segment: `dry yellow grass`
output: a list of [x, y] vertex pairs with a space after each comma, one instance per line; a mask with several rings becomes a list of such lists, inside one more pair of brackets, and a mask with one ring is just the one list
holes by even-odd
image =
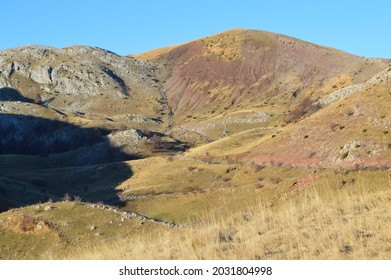
[[234, 29], [212, 36], [200, 40], [204, 45], [204, 55], [216, 55], [219, 59], [230, 60], [236, 60], [241, 58], [242, 54], [243, 39], [244, 39], [243, 33], [244, 29]]
[[176, 44], [178, 45], [167, 46], [169, 47], [164, 47], [148, 51], [138, 54], [132, 55], [130, 55], [138, 59], [143, 60], [156, 60], [160, 56], [165, 54], [178, 47], [183, 44]]
[[[260, 199], [267, 201], [271, 199], [280, 192], [290, 187], [299, 178], [307, 177], [313, 171], [309, 169], [286, 167], [265, 167], [241, 164], [220, 163], [210, 162], [206, 159], [198, 160], [181, 156], [177, 156], [170, 159], [158, 157], [128, 162], [133, 175], [122, 183], [116, 188], [124, 197], [135, 196], [139, 198], [129, 200], [124, 208], [128, 210], [139, 212], [152, 217], [184, 224], [190, 219], [196, 219], [206, 212], [224, 208], [230, 211], [236, 211], [257, 204]], [[153, 169], [153, 175], [150, 174]]]
[[191, 157], [197, 157], [204, 156], [208, 154], [215, 159], [223, 159], [228, 156], [247, 152], [255, 147], [259, 146], [262, 142], [269, 139], [271, 134], [278, 132], [278, 128], [254, 128], [243, 132], [237, 133], [231, 136], [225, 137], [205, 145], [204, 145], [190, 149], [185, 153], [186, 156]]
[[[389, 171], [375, 171], [373, 183], [369, 184], [368, 173], [340, 174], [328, 180], [321, 180], [297, 192], [293, 192], [289, 200], [282, 200], [273, 205], [261, 198], [257, 206], [234, 212], [228, 211], [230, 215], [220, 215], [213, 211], [206, 214], [196, 222], [192, 222], [184, 229], [158, 229], [140, 237], [122, 239], [106, 244], [98, 244], [90, 250], [73, 251], [72, 258], [83, 259], [391, 259], [391, 240], [389, 233], [391, 229], [389, 204], [391, 200], [391, 181]], [[351, 176], [356, 179], [348, 182], [340, 184], [340, 180], [350, 180]]]
[[[221, 58], [230, 60], [239, 58], [238, 56], [240, 49], [240, 43], [243, 39], [242, 32], [244, 29], [237, 28], [239, 29], [234, 29], [198, 40], [205, 45], [205, 55], [216, 54], [220, 56]], [[187, 44], [188, 43], [184, 43], [160, 48], [133, 55], [135, 58], [143, 60], [156, 60], [161, 56], [175, 49], [180, 46]], [[227, 49], [227, 43], [230, 46]]]

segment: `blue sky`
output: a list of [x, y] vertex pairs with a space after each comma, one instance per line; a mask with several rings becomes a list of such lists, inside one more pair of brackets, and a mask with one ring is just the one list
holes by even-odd
[[315, 43], [332, 47], [361, 56], [391, 58], [391, 1], [342, 1], [302, 1], [254, 0], [226, 1], [200, 0], [195, 1], [177, 0], [156, 1], [132, 0], [112, 0], [108, 1], [92, 0], [24, 0], [1, 0], [0, 12], [0, 49], [29, 44], [37, 44], [61, 47], [78, 44], [97, 46], [107, 49], [122, 55], [138, 53], [156, 48], [185, 42], [238, 27], [270, 31], [284, 34]]

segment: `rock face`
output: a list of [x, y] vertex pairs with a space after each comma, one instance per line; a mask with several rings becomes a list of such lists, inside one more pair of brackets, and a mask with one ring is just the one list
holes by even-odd
[[165, 68], [156, 63], [138, 60], [132, 57], [122, 56], [97, 47], [73, 46], [61, 49], [42, 46], [29, 45], [21, 47], [0, 51], [0, 134], [0, 154], [11, 154], [44, 156], [56, 163], [56, 166], [73, 166], [132, 159], [148, 152], [151, 145], [143, 145], [150, 142], [147, 137], [142, 138], [137, 132], [141, 129], [164, 132], [171, 111], [168, 105], [163, 84], [165, 77]]
[[[160, 82], [162, 71], [156, 63], [140, 61], [130, 57], [122, 57], [108, 51], [99, 48], [80, 46], [74, 46], [62, 49], [39, 46], [27, 46], [1, 51], [0, 55], [0, 85], [3, 87], [7, 86], [19, 91], [24, 96], [33, 99], [36, 94], [40, 94], [45, 98], [54, 98], [52, 105], [58, 109], [96, 113], [111, 113], [109, 108], [116, 103], [117, 114], [124, 113], [126, 107], [131, 103], [137, 102], [141, 105], [146, 104], [145, 100], [149, 99], [153, 106], [158, 106], [164, 98]], [[141, 109], [132, 108], [134, 113], [139, 113]]]
[[53, 70], [51, 66], [42, 66], [44, 67], [40, 67], [32, 69], [30, 77], [32, 80], [38, 83], [45, 84], [51, 84], [52, 82], [52, 72]]
[[98, 131], [91, 129], [82, 129], [77, 126], [57, 121], [44, 119], [36, 117], [11, 114], [1, 114], [0, 133], [2, 136], [0, 140], [0, 154], [8, 153], [13, 154], [48, 155], [52, 153], [56, 153], [65, 152], [76, 149], [81, 146], [92, 145], [103, 141], [102, 136]]

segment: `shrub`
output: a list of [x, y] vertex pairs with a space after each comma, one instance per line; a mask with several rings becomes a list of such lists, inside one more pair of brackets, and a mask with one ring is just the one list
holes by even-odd
[[37, 104], [42, 104], [42, 98], [40, 94], [38, 93], [37, 93], [34, 99], [34, 103]]
[[167, 159], [167, 161], [172, 162], [174, 161], [174, 157], [172, 156], [168, 156]]
[[288, 113], [286, 117], [285, 118], [285, 122], [287, 123], [291, 123], [296, 122], [300, 119], [306, 115], [312, 114], [313, 113], [320, 109], [320, 106], [316, 104], [315, 105], [313, 101], [310, 97], [306, 97], [298, 106]]
[[349, 152], [346, 152], [342, 154], [341, 157], [343, 159], [347, 158], [349, 154]]
[[272, 177], [274, 178], [270, 178], [270, 182], [273, 184], [278, 184], [283, 181], [281, 178], [276, 178]]
[[20, 230], [24, 232], [30, 231], [34, 230], [35, 226], [35, 222], [34, 218], [25, 215], [21, 217], [19, 225]]
[[233, 241], [235, 237], [236, 231], [235, 231], [231, 229], [229, 230], [220, 230], [218, 234], [218, 238], [219, 242], [229, 243]]
[[161, 142], [162, 140], [160, 136], [156, 134], [154, 135], [150, 138], [152, 146], [155, 149], [160, 149], [162, 146], [162, 142]]
[[335, 128], [339, 126], [339, 124], [336, 124], [334, 123], [330, 125], [330, 129], [333, 131], [335, 131]]
[[197, 168], [193, 166], [189, 166], [188, 165], [187, 170], [190, 172], [196, 169]]
[[63, 198], [63, 201], [68, 202], [72, 200], [70, 195], [67, 193], [66, 193]]
[[264, 166], [256, 164], [255, 163], [254, 168], [255, 172], [258, 172], [264, 168]]

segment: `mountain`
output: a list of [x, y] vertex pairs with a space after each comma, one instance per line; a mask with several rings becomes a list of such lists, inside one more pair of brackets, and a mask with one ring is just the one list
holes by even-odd
[[[62, 49], [32, 45], [0, 51], [0, 233], [0, 259], [55, 258], [235, 258], [258, 259], [277, 258], [389, 258], [389, 244], [382, 246], [389, 230], [379, 225], [387, 224], [386, 213], [390, 196], [391, 140], [390, 90], [391, 60], [360, 57], [279, 34], [256, 30], [234, 29], [197, 40], [136, 55], [121, 56], [96, 47], [73, 46]], [[309, 242], [317, 230], [325, 232], [320, 245]], [[331, 240], [326, 236], [339, 236], [337, 229], [343, 230], [343, 237]], [[376, 221], [365, 215], [367, 210], [378, 217]], [[169, 241], [181, 246], [160, 247]], [[284, 231], [288, 218], [291, 232]]]
[[155, 116], [157, 112], [146, 112], [138, 107], [132, 107], [132, 99], [140, 99], [138, 106], [142, 106], [149, 98], [152, 104], [162, 100], [159, 81], [159, 68], [156, 64], [140, 61], [126, 57], [121, 57], [108, 51], [96, 48], [81, 46], [74, 46], [62, 49], [58, 49], [39, 46], [28, 46], [7, 50], [1, 52], [1, 70], [3, 87], [8, 86], [20, 91], [25, 97], [34, 98], [36, 94], [41, 94], [43, 98], [54, 98], [50, 105], [59, 109], [70, 111], [82, 111], [86, 113], [105, 113], [109, 115], [120, 114], [131, 112], [135, 114], [142, 112], [150, 114], [150, 118]]
[[366, 59], [355, 56], [333, 49], [319, 46], [282, 35], [260, 31], [235, 29], [175, 47], [161, 50], [159, 54], [152, 52], [149, 57], [147, 52], [138, 56], [146, 58], [167, 66], [170, 70], [170, 76], [165, 85], [169, 102], [176, 114], [181, 115], [188, 113], [208, 113], [214, 109], [220, 111], [227, 107], [229, 112], [256, 106], [266, 99], [284, 95], [288, 102], [293, 97], [305, 96], [310, 95], [313, 99], [342, 87], [365, 81], [384, 68], [385, 60]]
[[[223, 135], [232, 134], [236, 139], [236, 133], [253, 128], [268, 128], [276, 126], [280, 129], [273, 129], [269, 139], [253, 140], [257, 142], [247, 148], [242, 146], [239, 154], [224, 154], [232, 159], [260, 164], [280, 164], [354, 167], [358, 165], [369, 166], [377, 165], [386, 166], [390, 165], [388, 132], [390, 125], [387, 107], [390, 61], [382, 59], [370, 59], [358, 57], [336, 50], [301, 41], [287, 36], [260, 31], [236, 29], [175, 47], [142, 54], [138, 56], [169, 66], [170, 74], [165, 86], [169, 103], [174, 112], [174, 116], [179, 126], [189, 129], [215, 140]], [[190, 156], [209, 152], [207, 146], [198, 148], [203, 152], [189, 151]], [[218, 141], [208, 146], [215, 147], [219, 145]], [[222, 139], [224, 148], [228, 139]], [[247, 136], [251, 139], [251, 131]], [[217, 156], [222, 153], [219, 149]]]
[[185, 128], [189, 128], [214, 139], [222, 135], [226, 124], [232, 124], [232, 132], [236, 133], [246, 129], [273, 124], [281, 125], [284, 120], [288, 122], [298, 117], [289, 114], [307, 98], [313, 103], [337, 90], [366, 81], [385, 68], [390, 61], [379, 59], [368, 59], [355, 56], [333, 49], [316, 45], [286, 36], [262, 31], [236, 29], [177, 46], [139, 55], [138, 57], [159, 63], [166, 66], [170, 73], [165, 85], [168, 102], [174, 113], [176, 123]]
[[[111, 144], [119, 146], [128, 146], [129, 153], [135, 154], [143, 154], [143, 147], [138, 147], [141, 140], [149, 138], [155, 134], [149, 131], [161, 132], [170, 124], [169, 117], [171, 113], [161, 81], [164, 77], [165, 70], [157, 64], [119, 56], [111, 52], [99, 48], [80, 46], [74, 46], [62, 49], [39, 46], [25, 46], [0, 52], [0, 96], [2, 113], [13, 115], [25, 115], [74, 124], [80, 127], [94, 128], [104, 134], [109, 134]], [[133, 139], [131, 145], [123, 138]], [[27, 134], [28, 126], [23, 128]]]

